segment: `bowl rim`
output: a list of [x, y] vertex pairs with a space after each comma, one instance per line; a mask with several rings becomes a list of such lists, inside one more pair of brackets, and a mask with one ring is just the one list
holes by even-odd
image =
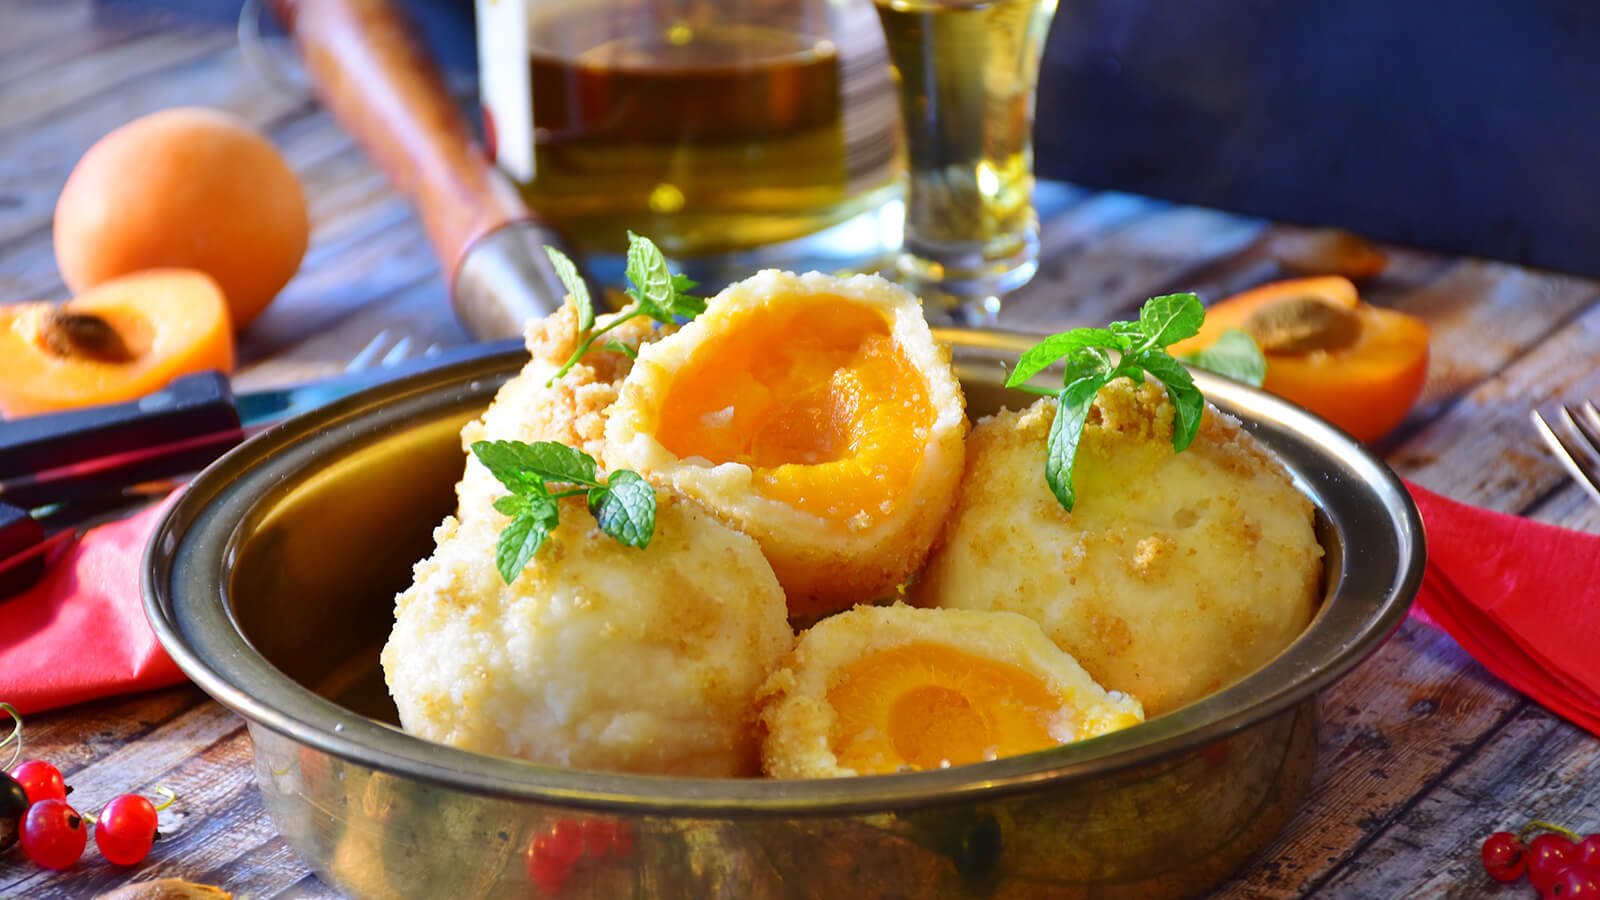
[[[526, 352], [502, 352], [417, 374], [357, 393], [281, 423], [232, 450], [199, 474], [164, 513], [146, 547], [141, 566], [141, 589], [149, 623], [173, 661], [202, 690], [249, 721], [307, 746], [384, 772], [475, 794], [596, 810], [696, 816], [814, 816], [943, 805], [1037, 789], [1047, 783], [1117, 772], [1222, 739], [1308, 701], [1372, 653], [1398, 628], [1420, 586], [1426, 553], [1421, 516], [1399, 477], [1355, 440], [1318, 416], [1269, 394], [1200, 369], [1191, 371], [1208, 400], [1236, 416], [1282, 458], [1289, 449], [1324, 463], [1313, 471], [1286, 460], [1295, 478], [1340, 538], [1340, 572], [1328, 572], [1326, 597], [1310, 624], [1295, 642], [1255, 672], [1206, 698], [1122, 731], [1037, 753], [925, 772], [830, 779], [694, 778], [571, 769], [467, 751], [417, 738], [324, 699], [285, 675], [255, 651], [234, 620], [222, 585], [246, 510], [287, 471], [312, 472], [321, 446], [339, 446], [428, 413], [443, 415], [453, 404], [486, 403], [496, 387], [526, 362]], [[1040, 337], [990, 330], [934, 329], [951, 348], [959, 370], [994, 375]]]

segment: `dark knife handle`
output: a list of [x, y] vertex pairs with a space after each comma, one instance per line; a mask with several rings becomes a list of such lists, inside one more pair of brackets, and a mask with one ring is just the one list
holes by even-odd
[[45, 540], [45, 527], [22, 508], [0, 502], [0, 599], [20, 592], [33, 584], [44, 571], [43, 555], [28, 555], [30, 551]]
[[[240, 420], [230, 384], [221, 373], [207, 372], [180, 377], [164, 388], [138, 400], [0, 422], [0, 481], [15, 484], [47, 470], [54, 470], [215, 434], [240, 431]], [[171, 459], [163, 455], [148, 473], [122, 471], [122, 484], [168, 477], [198, 468], [185, 458]], [[7, 487], [3, 499], [20, 507], [46, 499], [19, 496], [20, 488]], [[53, 493], [49, 500], [66, 499], [61, 493]], [[142, 478], [126, 480], [129, 474], [142, 474]]]

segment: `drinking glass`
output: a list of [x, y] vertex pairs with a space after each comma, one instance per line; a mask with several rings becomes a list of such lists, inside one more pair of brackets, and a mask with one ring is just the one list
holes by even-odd
[[717, 285], [768, 265], [799, 269], [883, 266], [898, 246], [900, 176], [904, 163], [884, 41], [869, 0], [477, 0], [481, 93], [494, 161], [516, 181], [528, 204], [565, 232], [600, 276], [625, 251], [630, 230], [651, 238], [693, 277]]
[[886, 39], [903, 122], [908, 155], [903, 242], [897, 265], [900, 279], [922, 295], [930, 313], [941, 312], [969, 325], [992, 322], [1004, 294], [1026, 283], [1037, 269], [1039, 225], [1033, 202], [1032, 130], [1040, 56], [1057, 0], [874, 0]]

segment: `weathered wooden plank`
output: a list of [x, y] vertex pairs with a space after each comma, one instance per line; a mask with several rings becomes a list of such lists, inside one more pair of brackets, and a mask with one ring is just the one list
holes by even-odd
[[[119, 44], [170, 27], [169, 16], [149, 8], [118, 7], [108, 10], [102, 6], [71, 3], [48, 24], [42, 23], [33, 40], [7, 46], [11, 41], [12, 16], [22, 17], [29, 14], [21, 10], [7, 10], [0, 18], [7, 25], [0, 40], [0, 85], [15, 83], [21, 79], [55, 69], [89, 55], [107, 51]], [[13, 0], [8, 5], [15, 8], [19, 4]]]
[[[46, 759], [68, 776], [100, 756], [153, 731], [209, 700], [199, 689], [182, 688], [148, 693], [126, 698], [112, 698], [74, 706], [69, 716], [62, 710], [24, 716], [24, 746], [27, 757]], [[11, 724], [0, 725], [0, 734]], [[9, 752], [0, 756], [0, 760], [9, 759]]]
[[252, 365], [330, 327], [359, 307], [434, 277], [439, 269], [425, 237], [415, 225], [408, 223], [383, 230], [350, 245], [342, 256], [341, 264], [302, 271], [248, 331], [241, 349], [241, 367]]
[[1096, 325], [1123, 315], [1163, 287], [1212, 260], [1236, 252], [1253, 239], [1265, 223], [1193, 207], [1160, 206], [1153, 210], [1117, 195], [1109, 195], [1105, 203], [1140, 214], [1117, 220], [1113, 227], [1093, 233], [1094, 240], [1075, 243], [1044, 260], [1038, 277], [1002, 307], [1001, 324], [1020, 330], [1055, 331], [1083, 325]]
[[1600, 534], [1600, 507], [1586, 490], [1569, 481], [1562, 484], [1524, 513], [1527, 517], [1544, 523], [1594, 534]]
[[312, 379], [336, 373], [378, 334], [387, 333], [391, 342], [409, 338], [415, 356], [431, 346], [446, 347], [471, 341], [454, 316], [442, 281], [429, 276], [409, 287], [354, 309], [348, 315], [278, 353], [257, 362], [234, 378], [235, 386], [245, 389]]
[[[1389, 456], [1392, 465], [1425, 487], [1468, 503], [1508, 512], [1520, 512], [1565, 481], [1565, 473], [1537, 439], [1527, 416], [1533, 406], [1546, 407], [1565, 399], [1600, 395], [1600, 370], [1580, 361], [1600, 358], [1600, 307], [1593, 307], [1539, 343], [1536, 352], [1525, 353], [1449, 405], [1445, 412], [1407, 440]], [[1477, 327], [1493, 331], [1492, 321]], [[1508, 322], [1507, 331], [1519, 327]]]
[[1317, 772], [1306, 804], [1275, 842], [1231, 884], [1219, 892], [1219, 896], [1297, 897], [1303, 886], [1334, 870], [1354, 848], [1410, 802], [1416, 792], [1445, 772], [1522, 706], [1521, 698], [1471, 660], [1446, 634], [1410, 621], [1372, 657], [1325, 695]]
[[8, 57], [42, 43], [64, 39], [69, 35], [92, 27], [96, 3], [91, 0], [61, 0], [57, 2], [21, 2], [10, 0], [4, 5], [4, 28], [0, 28], [0, 53]]
[[79, 101], [23, 128], [0, 129], [0, 198], [0, 256], [11, 252], [14, 241], [48, 231], [56, 200], [72, 168], [93, 143], [118, 126], [149, 113], [176, 106], [193, 105], [227, 109], [269, 133], [279, 122], [308, 113], [312, 107], [305, 96], [285, 93], [262, 79], [237, 50], [210, 53], [193, 63], [164, 70], [141, 79], [121, 89]]
[[1532, 819], [1550, 820], [1583, 833], [1600, 829], [1600, 794], [1593, 789], [1600, 781], [1600, 741], [1531, 703], [1458, 769], [1420, 797], [1403, 816], [1320, 887], [1324, 894], [1358, 900], [1385, 900], [1403, 896], [1467, 898], [1532, 895], [1526, 882], [1503, 888], [1484, 873], [1478, 854], [1483, 840], [1496, 830], [1517, 830]]
[[22, 128], [95, 97], [137, 89], [137, 81], [145, 76], [171, 69], [228, 49], [237, 40], [231, 32], [210, 26], [179, 25], [118, 42], [91, 57], [75, 59], [18, 78], [5, 85], [0, 97], [0, 131]]

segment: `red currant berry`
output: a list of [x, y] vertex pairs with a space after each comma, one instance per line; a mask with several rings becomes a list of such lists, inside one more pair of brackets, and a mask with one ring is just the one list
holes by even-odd
[[584, 854], [584, 839], [581, 827], [576, 821], [569, 819], [560, 819], [553, 825], [549, 834], [551, 839], [549, 851], [557, 861], [569, 867], [576, 863]]
[[53, 869], [66, 869], [80, 858], [87, 843], [87, 829], [81, 816], [63, 800], [52, 798], [33, 803], [23, 817], [20, 831], [22, 845], [29, 858], [39, 865]]
[[1589, 900], [1600, 897], [1600, 869], [1582, 865], [1573, 864], [1567, 866], [1559, 872], [1554, 882], [1546, 893], [1547, 896], [1559, 898], [1583, 898]]
[[1578, 864], [1595, 868], [1600, 868], [1600, 834], [1588, 834], [1578, 844], [1575, 860]]
[[1547, 892], [1560, 872], [1575, 860], [1577, 851], [1576, 844], [1564, 835], [1553, 833], [1543, 833], [1534, 838], [1528, 844], [1528, 878], [1534, 888], [1542, 893]]
[[26, 760], [11, 771], [11, 776], [25, 788], [31, 804], [46, 799], [66, 800], [67, 792], [63, 777], [56, 767], [47, 762], [36, 760]]
[[581, 824], [584, 855], [594, 858], [602, 857], [608, 853], [615, 839], [618, 824], [614, 820], [606, 819], [592, 818], [583, 820]]
[[147, 798], [133, 794], [126, 794], [113, 799], [101, 811], [94, 829], [95, 841], [103, 856], [111, 862], [120, 865], [133, 865], [143, 860], [149, 853], [157, 831], [157, 810]]
[[1490, 835], [1484, 842], [1481, 849], [1481, 856], [1484, 867], [1489, 876], [1501, 882], [1513, 882], [1522, 877], [1527, 867], [1527, 859], [1526, 848], [1512, 832], [1501, 831]]
[[531, 842], [526, 855], [526, 866], [530, 877], [546, 894], [557, 895], [561, 893], [570, 870], [570, 864], [557, 860], [554, 848], [555, 838], [551, 833], [536, 835]]

